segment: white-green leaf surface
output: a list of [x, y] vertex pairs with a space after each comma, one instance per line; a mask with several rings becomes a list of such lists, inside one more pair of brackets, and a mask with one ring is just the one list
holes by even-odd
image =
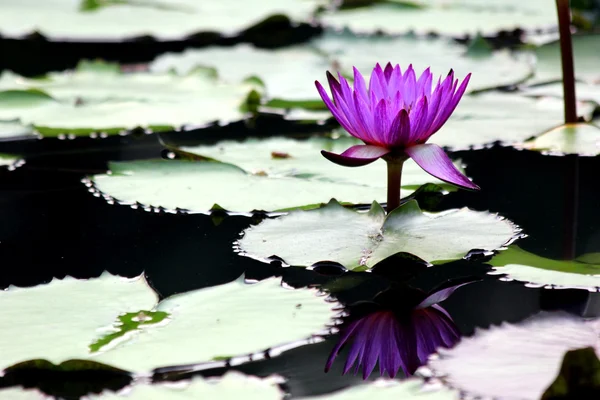
[[82, 63], [75, 71], [49, 74], [45, 79], [27, 79], [5, 71], [0, 78], [0, 120], [17, 120], [26, 125], [34, 125], [42, 135], [55, 135], [63, 133], [84, 134], [101, 131], [115, 134], [123, 130], [139, 127], [152, 127], [156, 129], [167, 129], [184, 125], [206, 125], [215, 121], [226, 122], [243, 119], [244, 115], [240, 108], [252, 86], [246, 84], [229, 85], [220, 82], [207, 73], [197, 72], [184, 76], [140, 72], [122, 73], [117, 66], [100, 63]]
[[[563, 89], [562, 82], [553, 82], [555, 83], [543, 84], [536, 86], [523, 88], [523, 93], [528, 96], [532, 96], [537, 97], [546, 96], [560, 98], [562, 101], [563, 95]], [[595, 104], [600, 105], [600, 81], [596, 84], [581, 82], [576, 82], [575, 87], [576, 96], [577, 100], [582, 101], [594, 102]]]
[[[141, 204], [146, 207], [163, 208], [169, 210], [181, 209], [191, 212], [206, 213], [216, 205], [226, 210], [234, 212], [249, 212], [254, 210], [273, 211], [281, 211], [297, 208], [315, 208], [335, 197], [342, 202], [356, 204], [369, 204], [375, 199], [382, 201], [386, 198], [386, 174], [382, 175], [380, 180], [367, 185], [360, 182], [352, 182], [350, 178], [343, 182], [334, 182], [327, 180], [291, 177], [265, 176], [261, 174], [251, 174], [231, 164], [216, 162], [205, 162], [178, 160], [145, 160], [128, 162], [111, 162], [109, 174], [94, 175], [87, 183], [92, 192], [104, 196], [107, 200], [129, 205]], [[416, 188], [402, 189], [402, 196], [410, 195]], [[349, 168], [348, 175], [353, 174]]]
[[329, 394], [311, 397], [306, 397], [298, 400], [362, 400], [366, 399], [373, 400], [384, 400], [393, 399], [410, 400], [414, 399], [421, 400], [457, 400], [460, 398], [457, 391], [444, 388], [437, 388], [432, 385], [424, 385], [423, 382], [417, 379], [409, 379], [402, 381], [381, 379], [371, 383], [355, 386]]
[[428, 365], [435, 376], [440, 378], [450, 387], [460, 390], [473, 397], [524, 400], [538, 400], [558, 374], [564, 355], [567, 351], [591, 346], [599, 354], [598, 326], [597, 322], [587, 322], [566, 314], [541, 314], [517, 325], [506, 324], [479, 331], [472, 337], [464, 338], [452, 349], [438, 349], [439, 355], [431, 358]]
[[[377, 62], [384, 67], [387, 62], [400, 65], [403, 71], [412, 63], [417, 75], [430, 66], [434, 77], [445, 77], [450, 69], [454, 70], [457, 78], [463, 79], [468, 73], [473, 73], [466, 92], [501, 86], [513, 85], [526, 80], [533, 72], [534, 59], [532, 54], [522, 54], [518, 57], [512, 55], [507, 51], [492, 51], [483, 45], [475, 46], [468, 52], [466, 47], [446, 38], [435, 38], [417, 37], [412, 35], [400, 36], [357, 36], [346, 32], [339, 34], [327, 34], [313, 44], [334, 60], [341, 69], [351, 76], [353, 65], [364, 75], [369, 76]], [[324, 70], [318, 78], [324, 85], [327, 81]]]
[[495, 275], [506, 275], [501, 279], [526, 282], [526, 286], [538, 288], [542, 287], [551, 289], [556, 288], [571, 288], [586, 289], [592, 291], [600, 291], [600, 264], [595, 260], [588, 260], [585, 256], [571, 260], [558, 260], [542, 257], [525, 251], [517, 246], [512, 246], [494, 256], [489, 262], [495, 269], [489, 273]]
[[259, 22], [267, 17], [278, 14], [283, 14], [298, 22], [309, 19], [318, 5], [324, 2], [319, 0], [280, 0], [275, 2], [268, 0], [246, 0], [241, 3], [237, 0], [228, 0], [201, 2], [194, 0], [152, 0], [122, 1], [126, 4], [109, 4], [90, 11], [80, 11], [81, 0], [3, 0], [0, 18], [1, 35], [16, 37], [38, 32], [54, 40], [118, 40], [132, 37], [149, 35], [162, 40], [176, 40], [193, 33], [212, 31], [224, 34], [234, 34]]
[[527, 1], [511, 0], [494, 1], [484, 0], [423, 0], [414, 2], [424, 7], [410, 7], [391, 4], [380, 4], [348, 10], [329, 11], [321, 17], [325, 25], [337, 28], [347, 27], [357, 32], [369, 32], [382, 31], [386, 33], [405, 33], [410, 30], [420, 33], [435, 32], [441, 34], [460, 36], [467, 34], [494, 34], [501, 30], [546, 28], [557, 24], [557, 16], [553, 0], [531, 0]]
[[[352, 137], [342, 137], [335, 139], [314, 137], [307, 140], [297, 140], [279, 137], [265, 139], [247, 139], [243, 141], [223, 141], [214, 145], [206, 146], [183, 147], [182, 150], [223, 162], [233, 164], [252, 174], [266, 174], [272, 177], [282, 177], [305, 176], [311, 179], [373, 187], [378, 190], [385, 182], [387, 175], [387, 167], [385, 161], [379, 160], [369, 165], [358, 168], [351, 168], [340, 166], [329, 161], [321, 155], [321, 149], [337, 153], [341, 153], [351, 146], [364, 143]], [[448, 190], [457, 190], [453, 185], [447, 184], [428, 174], [410, 159], [404, 163], [402, 175], [402, 185], [406, 190], [415, 189], [426, 183], [434, 183], [443, 187]], [[460, 165], [455, 165], [460, 169]]]
[[255, 354], [280, 345], [299, 346], [325, 330], [332, 322], [337, 313], [332, 309], [339, 304], [328, 301], [314, 289], [288, 289], [281, 286], [280, 279], [273, 278], [249, 285], [242, 279], [226, 284], [174, 295], [160, 302], [152, 311], [169, 313], [169, 318], [162, 323], [147, 325], [142, 329], [135, 331], [125, 340], [108, 345], [107, 350], [94, 355], [93, 360], [131, 371], [144, 372], [158, 367], [206, 362], [241, 355]]
[[96, 396], [89, 396], [89, 400], [188, 400], [209, 399], [236, 400], [240, 399], [249, 400], [281, 400], [285, 393], [276, 385], [283, 380], [276, 377], [261, 378], [242, 374], [236, 371], [230, 371], [221, 377], [212, 379], [203, 379], [197, 376], [190, 381], [183, 381], [167, 384], [135, 384], [124, 389], [119, 393], [106, 392]]
[[15, 140], [35, 138], [36, 136], [34, 132], [33, 127], [29, 126], [25, 126], [17, 121], [0, 121], [0, 140]]
[[8, 169], [9, 170], [14, 170], [19, 167], [25, 164], [25, 160], [17, 156], [9, 154], [1, 154], [0, 152], [0, 167], [4, 167]]
[[592, 124], [581, 124], [572, 124], [560, 126], [549, 131], [519, 146], [527, 149], [540, 151], [549, 154], [559, 155], [570, 154], [577, 154], [581, 156], [595, 156], [600, 154], [600, 128]]
[[387, 216], [380, 206], [374, 203], [369, 213], [361, 213], [344, 208], [334, 201], [319, 209], [306, 211], [294, 211], [282, 217], [265, 220], [258, 225], [248, 228], [237, 244], [243, 255], [263, 260], [275, 255], [283, 259], [287, 264], [299, 266], [310, 266], [319, 261], [332, 261], [340, 263], [349, 269], [368, 269], [388, 257], [399, 252], [410, 253], [430, 263], [461, 259], [472, 249], [491, 250], [500, 248], [515, 236], [517, 229], [513, 224], [493, 214], [465, 209], [454, 209], [439, 213], [427, 213], [420, 210], [416, 201], [411, 200]]
[[99, 337], [104, 329], [110, 328], [120, 314], [152, 308], [158, 299], [142, 278], [126, 279], [105, 273], [99, 278], [81, 281], [67, 276], [62, 280], [55, 279], [49, 283], [30, 288], [11, 287], [4, 291], [0, 291], [0, 351], [1, 355], [0, 370], [19, 362], [31, 359], [45, 359], [56, 364], [69, 359], [89, 357], [89, 345]]
[[[575, 68], [575, 75], [578, 80], [592, 84], [600, 84], [600, 70], [598, 66], [600, 63], [600, 35], [575, 35], [572, 37], [573, 53]], [[560, 50], [560, 43], [558, 40], [543, 45], [535, 49], [536, 59], [535, 73], [533, 79], [528, 82], [529, 84], [559, 80], [562, 80], [562, 72]]]
[[19, 387], [11, 387], [13, 388], [0, 389], [0, 398], [10, 400], [50, 400], [48, 396], [41, 392], [36, 389], [27, 389]]

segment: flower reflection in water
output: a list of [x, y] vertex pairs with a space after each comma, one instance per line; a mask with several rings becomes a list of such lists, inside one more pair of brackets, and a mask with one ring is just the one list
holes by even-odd
[[329, 370], [342, 347], [347, 344], [351, 347], [342, 374], [346, 374], [353, 366], [355, 375], [362, 365], [363, 378], [367, 379], [379, 361], [380, 376], [387, 374], [393, 379], [401, 368], [406, 375], [412, 375], [417, 368], [426, 362], [428, 357], [439, 347], [451, 347], [459, 340], [460, 334], [451, 317], [438, 303], [446, 299], [459, 287], [468, 283], [463, 283], [433, 291], [428, 295], [414, 289], [404, 288], [389, 289], [379, 294], [373, 301], [357, 303], [353, 306], [349, 317], [340, 333], [340, 338], [327, 360], [325, 371]]

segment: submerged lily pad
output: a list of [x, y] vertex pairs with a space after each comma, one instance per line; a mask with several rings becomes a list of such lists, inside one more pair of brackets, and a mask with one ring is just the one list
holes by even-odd
[[320, 0], [280, 0], [276, 2], [268, 0], [248, 0], [241, 3], [237, 0], [226, 0], [206, 2], [199, 2], [195, 0], [179, 0], [97, 1], [97, 7], [89, 7], [82, 9], [83, 0], [4, 0], [0, 17], [1, 34], [5, 36], [18, 37], [38, 32], [53, 40], [119, 40], [141, 36], [151, 36], [163, 40], [177, 40], [193, 33], [210, 31], [230, 35], [252, 26], [269, 16], [283, 14], [296, 21], [304, 21], [311, 17], [317, 6], [324, 2]]
[[365, 270], [392, 255], [401, 252], [407, 252], [431, 263], [441, 263], [462, 258], [474, 249], [489, 250], [501, 248], [516, 235], [517, 229], [513, 224], [490, 213], [473, 211], [465, 208], [449, 210], [441, 213], [426, 213], [421, 211], [416, 201], [411, 200], [388, 215], [376, 202], [368, 213], [362, 213], [347, 209], [333, 201], [319, 209], [307, 211], [294, 211], [280, 218], [265, 220], [258, 225], [248, 228], [237, 244], [242, 255], [264, 260], [276, 254], [288, 264], [299, 266], [310, 266], [320, 261], [335, 261], [352, 270]]
[[[533, 74], [534, 55], [521, 54], [518, 58], [507, 51], [493, 51], [484, 44], [478, 42], [468, 49], [447, 38], [420, 38], [413, 35], [399, 36], [359, 36], [343, 33], [326, 35], [315, 42], [315, 46], [327, 54], [339, 64], [341, 70], [351, 75], [353, 66], [357, 67], [363, 74], [370, 74], [376, 62], [383, 65], [388, 62], [399, 63], [404, 71], [411, 63], [418, 74], [430, 66], [434, 76], [445, 76], [451, 68], [460, 79], [472, 72], [472, 76], [467, 88], [468, 92], [501, 86], [514, 85], [524, 81]], [[321, 81], [325, 81], [324, 72], [319, 77]]]
[[274, 376], [265, 378], [245, 375], [236, 371], [230, 371], [221, 377], [206, 379], [195, 377], [189, 381], [181, 381], [176, 384], [171, 383], [149, 384], [137, 384], [129, 388], [124, 389], [122, 393], [106, 393], [96, 396], [90, 396], [89, 400], [168, 400], [172, 399], [179, 400], [215, 399], [232, 400], [242, 399], [255, 400], [281, 400], [285, 394], [277, 385], [283, 380]]
[[122, 73], [116, 65], [84, 62], [75, 71], [50, 74], [42, 79], [27, 79], [5, 71], [0, 78], [0, 119], [18, 119], [24, 124], [32, 124], [43, 136], [56, 136], [60, 134], [88, 135], [93, 132], [115, 134], [138, 127], [148, 127], [154, 130], [166, 130], [186, 124], [203, 125], [218, 121], [227, 122], [243, 119], [245, 115], [241, 108], [252, 85], [246, 84], [227, 85], [220, 82], [210, 75], [200, 71], [181, 77], [171, 74], [155, 74], [144, 72]]
[[[191, 364], [262, 352], [277, 346], [295, 347], [305, 344], [316, 335], [324, 333], [327, 326], [332, 323], [336, 313], [333, 309], [337, 304], [328, 301], [314, 289], [299, 289], [295, 290], [283, 288], [279, 279], [273, 278], [249, 285], [242, 279], [226, 284], [175, 295], [159, 302], [151, 311], [169, 313], [169, 318], [160, 323], [147, 325], [140, 329], [131, 332], [125, 340], [117, 340], [109, 344], [93, 357], [94, 360], [132, 371], [147, 371], [162, 366]], [[254, 359], [261, 359], [261, 354], [255, 354]], [[241, 331], [245, 339], [240, 341]]]
[[543, 257], [527, 252], [517, 246], [511, 246], [507, 249], [500, 252], [488, 262], [496, 268], [489, 274], [500, 275], [506, 275], [502, 280], [515, 280], [525, 282], [527, 287], [562, 288], [578, 288], [593, 291], [600, 291], [600, 263], [590, 260], [585, 256], [572, 260], [556, 260]]
[[424, 400], [459, 400], [459, 392], [444, 388], [439, 388], [425, 387], [422, 381], [415, 379], [409, 379], [402, 381], [380, 379], [372, 383], [354, 386], [331, 394], [302, 398], [298, 400], [362, 400], [366, 399], [375, 400], [386, 400], [390, 399], [409, 400], [415, 399]]
[[[252, 174], [265, 174], [272, 177], [302, 177], [322, 181], [328, 181], [381, 188], [387, 176], [386, 164], [383, 160], [379, 160], [369, 165], [351, 169], [331, 163], [321, 155], [320, 151], [325, 150], [337, 153], [341, 153], [348, 148], [364, 142], [352, 137], [344, 137], [333, 139], [316, 137], [305, 140], [297, 140], [286, 138], [276, 137], [265, 139], [247, 139], [243, 141], [224, 141], [208, 146], [183, 147], [182, 150], [223, 162], [233, 164]], [[426, 173], [410, 158], [404, 163], [402, 177], [402, 187], [407, 190], [413, 190], [426, 183], [433, 183], [440, 186], [449, 191], [455, 191], [456, 187], [439, 180]], [[460, 169], [460, 165], [455, 165]], [[370, 203], [372, 199], [366, 202]]]
[[[575, 75], [578, 80], [592, 84], [600, 84], [600, 71], [597, 66], [600, 64], [600, 35], [575, 35], [572, 38], [573, 54], [575, 65]], [[527, 83], [531, 84], [558, 80], [562, 80], [562, 72], [560, 50], [560, 41], [553, 41], [535, 49], [537, 61], [535, 70], [535, 74], [532, 80]]]
[[554, 3], [550, 0], [532, 0], [528, 1], [512, 0], [504, 0], [500, 2], [485, 0], [423, 0], [414, 2], [421, 7], [409, 6], [387, 2], [382, 4], [378, 2], [371, 6], [345, 10], [335, 10], [325, 13], [322, 17], [323, 23], [328, 26], [339, 28], [347, 27], [357, 32], [371, 32], [382, 31], [386, 33], [404, 33], [411, 31], [422, 33], [435, 32], [441, 34], [460, 36], [467, 34], [494, 34], [502, 30], [546, 28], [557, 24], [557, 17]]
[[9, 287], [8, 291], [0, 291], [0, 306], [1, 320], [5, 321], [0, 332], [0, 351], [1, 355], [0, 370], [13, 364], [31, 359], [45, 359], [55, 364], [70, 359], [81, 359], [89, 357], [89, 345], [99, 334], [99, 330], [109, 328], [119, 314], [151, 308], [157, 301], [156, 295], [142, 279], [127, 279], [104, 273], [100, 278], [81, 281], [68, 276], [62, 280], [55, 279], [49, 283], [30, 288]]
[[542, 314], [518, 324], [506, 324], [477, 332], [473, 337], [465, 338], [452, 349], [438, 349], [439, 355], [431, 358], [428, 366], [436, 376], [449, 386], [474, 397], [510, 399], [537, 400], [552, 383], [559, 372], [565, 351], [591, 346], [596, 349], [596, 354], [600, 351], [598, 337], [599, 332], [592, 323], [564, 314]]
[[600, 154], [600, 128], [592, 124], [570, 124], [557, 127], [519, 146], [528, 149], [541, 151], [548, 154], [562, 155], [567, 154], [577, 154], [581, 156], [595, 156]]

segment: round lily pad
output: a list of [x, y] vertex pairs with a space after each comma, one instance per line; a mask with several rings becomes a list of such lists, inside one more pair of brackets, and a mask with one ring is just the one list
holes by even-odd
[[333, 10], [326, 13], [322, 16], [322, 20], [325, 25], [337, 28], [347, 27], [356, 32], [369, 32], [382, 31], [389, 34], [413, 31], [420, 33], [427, 33], [432, 32], [449, 35], [460, 36], [467, 34], [474, 35], [478, 33], [493, 35], [502, 30], [512, 30], [516, 28], [529, 29], [545, 28], [558, 24], [555, 6], [550, 0], [534, 0], [530, 1], [504, 0], [500, 3], [486, 0], [424, 0], [412, 2], [416, 5], [409, 6], [400, 1], [396, 4], [392, 1], [383, 3], [375, 2], [372, 6], [343, 10]]
[[[538, 86], [527, 87], [523, 88], [523, 93], [528, 96], [539, 97], [545, 96], [554, 97], [562, 99], [564, 94], [563, 89], [562, 82], [555, 82], [547, 84], [542, 84]], [[576, 96], [578, 100], [583, 101], [593, 102], [598, 106], [600, 103], [600, 82], [597, 84], [593, 84], [582, 82], [576, 82], [575, 87]]]
[[0, 370], [19, 362], [31, 359], [45, 359], [56, 364], [69, 359], [83, 359], [89, 356], [91, 342], [97, 339], [100, 330], [110, 327], [121, 313], [130, 312], [152, 308], [157, 300], [157, 296], [142, 279], [127, 279], [104, 273], [99, 279], [79, 280], [69, 277], [62, 280], [55, 279], [49, 283], [30, 288], [9, 287], [6, 291], [0, 291], [0, 313], [3, 321], [11, 321], [1, 329], [0, 351], [1, 355]]
[[103, 40], [119, 40], [141, 36], [150, 36], [162, 40], [180, 40], [188, 35], [200, 32], [219, 32], [223, 34], [230, 35], [250, 27], [272, 15], [283, 14], [296, 21], [304, 21], [311, 17], [316, 8], [323, 1], [315, 0], [280, 0], [276, 2], [268, 0], [248, 0], [241, 3], [237, 0], [225, 0], [214, 2], [199, 2], [195, 0], [141, 0], [137, 1], [73, 0], [5, 0], [2, 5], [3, 9], [0, 18], [1, 34], [5, 36], [20, 37], [37, 31], [53, 40], [78, 40], [82, 41]]
[[274, 255], [278, 256], [288, 264], [298, 266], [310, 266], [320, 261], [335, 261], [352, 270], [365, 270], [392, 255], [401, 252], [410, 253], [430, 263], [441, 263], [462, 258], [474, 249], [489, 250], [501, 248], [517, 234], [518, 229], [510, 222], [490, 213], [473, 211], [465, 208], [449, 210], [441, 213], [426, 213], [421, 211], [416, 201], [410, 200], [387, 216], [383, 209], [375, 202], [367, 214], [347, 209], [332, 200], [327, 206], [311, 211], [293, 211], [279, 218], [266, 220], [246, 230], [237, 245], [242, 255], [264, 260]]
[[44, 400], [49, 397], [36, 389], [27, 389], [20, 387], [14, 387], [12, 388], [0, 389], [0, 398], [15, 400]]
[[495, 275], [504, 275], [503, 280], [514, 280], [526, 282], [526, 286], [538, 288], [542, 287], [551, 289], [556, 288], [573, 288], [586, 289], [590, 291], [600, 291], [600, 262], [596, 259], [589, 259], [585, 256], [571, 260], [556, 260], [543, 257], [528, 252], [514, 245], [493, 257], [489, 262], [495, 269], [489, 273]]
[[517, 325], [507, 324], [476, 332], [473, 337], [465, 338], [452, 349], [438, 349], [439, 355], [431, 358], [428, 366], [434, 376], [439, 378], [449, 386], [474, 397], [485, 398], [518, 399], [531, 400], [540, 399], [542, 395], [558, 375], [563, 357], [567, 351], [591, 346], [599, 353], [598, 338], [599, 332], [593, 324], [566, 314], [541, 314]]
[[570, 154], [577, 154], [581, 156], [595, 156], [600, 154], [600, 128], [592, 124], [570, 124], [557, 127], [519, 146], [528, 149], [541, 151], [547, 154], [559, 155]]
[[217, 121], [228, 122], [245, 118], [242, 106], [252, 86], [248, 84], [229, 85], [222, 83], [205, 71], [197, 71], [185, 76], [140, 72], [122, 73], [117, 65], [97, 63], [81, 63], [75, 71], [50, 74], [44, 78], [28, 79], [4, 71], [0, 79], [0, 120], [17, 119], [25, 125], [32, 125], [44, 136], [56, 136], [60, 134], [88, 135], [93, 132], [116, 134], [138, 127], [150, 128], [154, 130], [167, 130], [187, 124], [194, 125], [206, 125]]
[[[282, 287], [279, 279], [273, 278], [253, 284], [245, 283], [243, 279], [222, 285], [174, 295], [158, 303], [151, 311], [155, 313], [168, 313], [168, 318], [156, 324], [148, 324], [141, 328], [129, 332], [127, 338], [109, 343], [93, 356], [93, 360], [133, 371], [148, 371], [162, 366], [181, 365], [227, 359], [234, 356], [255, 354], [254, 358], [260, 358], [262, 351], [279, 346], [296, 347], [307, 343], [317, 335], [327, 333], [327, 327], [333, 323], [337, 313], [333, 309], [339, 304], [326, 300], [325, 296], [313, 289], [289, 289]], [[240, 341], [240, 332], [245, 337]]]
[[[518, 58], [507, 51], [493, 51], [480, 41], [469, 49], [446, 38], [430, 38], [411, 35], [399, 36], [359, 36], [344, 32], [340, 34], [329, 34], [316, 41], [315, 45], [337, 63], [342, 71], [351, 74], [353, 65], [364, 74], [370, 74], [375, 64], [380, 63], [383, 67], [388, 61], [394, 64], [399, 63], [404, 71], [411, 63], [418, 74], [429, 67], [434, 76], [445, 76], [452, 68], [458, 78], [473, 73], [466, 91], [470, 92], [500, 86], [514, 85], [524, 81], [533, 74], [534, 57], [523, 52]], [[319, 78], [324, 79], [324, 71]]]
[[402, 381], [380, 379], [372, 383], [354, 386], [340, 391], [325, 395], [303, 398], [298, 400], [358, 400], [369, 399], [373, 400], [394, 399], [410, 400], [414, 399], [421, 400], [455, 400], [459, 399], [459, 392], [444, 388], [437, 388], [432, 385], [424, 385], [423, 382], [417, 379], [409, 379]]
[[[363, 144], [360, 140], [350, 137], [342, 137], [335, 139], [316, 137], [305, 140], [296, 140], [287, 138], [275, 137], [266, 139], [247, 139], [243, 141], [223, 141], [216, 144], [207, 146], [183, 147], [182, 150], [223, 162], [233, 164], [252, 174], [266, 175], [273, 177], [300, 177], [323, 181], [328, 181], [381, 188], [387, 175], [387, 167], [384, 161], [380, 160], [366, 166], [351, 169], [331, 163], [321, 155], [320, 151], [325, 150], [336, 153], [341, 153], [352, 145]], [[426, 183], [433, 183], [440, 186], [449, 191], [455, 191], [456, 187], [439, 180], [426, 173], [410, 158], [404, 164], [402, 174], [402, 187], [407, 190], [413, 190]], [[458, 169], [462, 170], [461, 165], [456, 165]]]

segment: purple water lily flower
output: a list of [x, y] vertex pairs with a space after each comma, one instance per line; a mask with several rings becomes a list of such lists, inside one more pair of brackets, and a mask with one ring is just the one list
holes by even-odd
[[328, 372], [342, 347], [348, 343], [350, 349], [343, 370], [344, 375], [355, 365], [354, 371], [355, 375], [362, 365], [363, 379], [367, 379], [379, 361], [380, 376], [387, 374], [393, 379], [400, 369], [407, 375], [412, 375], [418, 367], [426, 363], [429, 355], [435, 352], [438, 347], [451, 347], [460, 339], [460, 334], [451, 317], [438, 303], [448, 298], [457, 288], [467, 283], [461, 284], [435, 291], [427, 296], [415, 306], [408, 310], [401, 311], [383, 306], [376, 299], [372, 302], [363, 302], [362, 306], [367, 305], [370, 310], [367, 314], [345, 325], [340, 332], [340, 339], [330, 354], [325, 367], [325, 372]]
[[342, 127], [365, 144], [352, 146], [340, 154], [322, 151], [323, 155], [329, 160], [340, 165], [354, 167], [368, 164], [380, 158], [388, 162], [388, 184], [393, 186], [387, 189], [394, 193], [388, 194], [388, 210], [398, 207], [401, 169], [402, 164], [407, 158], [411, 158], [428, 173], [441, 180], [468, 189], [476, 190], [480, 188], [457, 170], [442, 148], [434, 144], [426, 144], [427, 140], [443, 126], [457, 106], [465, 91], [470, 78], [470, 74], [459, 84], [459, 79], [455, 80], [452, 69], [444, 80], [439, 79], [432, 91], [432, 75], [429, 68], [424, 71], [418, 79], [411, 64], [403, 74], [399, 65], [393, 66], [389, 62], [383, 70], [378, 63], [371, 74], [368, 87], [361, 73], [354, 67], [354, 83], [352, 89], [344, 77], [339, 74], [339, 81], [335, 79], [331, 73], [326, 72], [333, 99], [333, 101], [319, 82], [314, 82], [324, 102]]

